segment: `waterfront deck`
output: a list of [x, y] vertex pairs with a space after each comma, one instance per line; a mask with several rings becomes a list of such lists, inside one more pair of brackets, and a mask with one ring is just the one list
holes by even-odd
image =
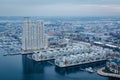
[[103, 76], [111, 77], [120, 78], [120, 75], [119, 74], [109, 73], [104, 72], [102, 71], [106, 68], [104, 67], [100, 69], [96, 72], [100, 75]]
[[94, 63], [95, 62], [106, 61], [108, 59], [100, 59], [102, 60], [97, 60], [93, 61], [85, 62], [74, 64], [68, 65], [68, 64], [61, 66], [60, 66], [56, 64], [55, 65], [61, 68], [69, 67], [76, 66], [84, 64]]
[[18, 51], [20, 52], [10, 53], [5, 54], [2, 56], [9, 56], [18, 55], [31, 54], [34, 52], [30, 51]]
[[32, 54], [34, 52], [32, 51], [24, 51], [22, 50], [17, 53], [22, 54]]
[[20, 55], [20, 53], [15, 53], [13, 54], [5, 54], [2, 56], [11, 56], [16, 55]]
[[55, 58], [51, 58], [47, 59], [43, 59], [37, 60], [33, 59], [33, 60], [38, 62], [43, 61], [55, 60], [53, 59]]

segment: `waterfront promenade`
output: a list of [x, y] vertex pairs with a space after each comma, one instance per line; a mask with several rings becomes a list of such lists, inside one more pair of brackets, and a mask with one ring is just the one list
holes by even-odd
[[61, 68], [69, 67], [81, 65], [86, 64], [97, 62], [104, 61], [108, 60], [106, 59], [100, 59], [102, 60], [97, 60], [93, 61], [83, 62], [75, 64], [71, 64], [69, 65], [67, 64], [62, 66], [55, 64], [57, 66]]
[[103, 76], [111, 77], [120, 78], [120, 75], [119, 74], [109, 73], [102, 71], [106, 68], [104, 67], [100, 69], [96, 72], [100, 75]]

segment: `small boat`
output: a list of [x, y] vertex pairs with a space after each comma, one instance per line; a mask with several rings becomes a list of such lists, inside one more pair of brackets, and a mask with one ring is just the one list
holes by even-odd
[[89, 67], [85, 69], [87, 72], [93, 73], [95, 71], [91, 68], [93, 67]]

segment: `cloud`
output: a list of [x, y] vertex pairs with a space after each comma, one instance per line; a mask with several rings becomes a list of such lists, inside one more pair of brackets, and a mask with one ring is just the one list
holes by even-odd
[[[12, 2], [10, 3], [7, 2], [7, 5], [6, 3], [4, 4], [0, 4], [0, 15], [3, 16], [120, 16], [120, 5], [110, 4], [79, 4], [79, 0], [75, 0], [78, 1], [78, 3], [77, 4], [69, 3], [74, 0], [70, 0], [70, 2], [68, 3], [57, 3], [51, 4], [52, 2], [48, 4], [39, 4], [35, 3], [41, 1], [39, 0], [32, 1], [34, 0], [32, 0], [29, 2], [28, 3], [32, 3], [31, 4], [27, 4], [27, 3], [28, 0], [24, 1], [25, 2], [21, 1], [16, 2], [16, 0], [12, 0]], [[42, 0], [41, 2], [44, 3], [46, 2]], [[100, 0], [98, 1], [103, 1], [103, 2], [106, 0]], [[51, 0], [52, 1], [55, 1], [55, 0]], [[51, 1], [49, 0], [48, 1], [48, 2]], [[64, 0], [67, 1], [69, 0]], [[84, 0], [87, 1], [89, 0]], [[90, 0], [93, 1], [95, 0]], [[110, 0], [112, 1], [114, 0]]]
[[17, 5], [21, 4], [22, 6], [22, 4], [27, 5], [37, 5], [37, 4], [41, 5], [48, 4], [46, 5], [51, 4], [59, 4], [57, 3], [62, 4], [64, 3], [67, 4], [65, 3], [72, 4], [70, 3], [75, 4], [120, 4], [120, 0], [0, 0], [0, 4], [19, 4]]

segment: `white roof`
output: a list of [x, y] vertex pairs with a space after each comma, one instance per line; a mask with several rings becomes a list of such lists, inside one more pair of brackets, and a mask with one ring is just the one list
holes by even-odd
[[115, 47], [116, 47], [118, 46], [107, 44], [106, 45], [106, 46]]
[[104, 43], [101, 42], [96, 42], [96, 41], [93, 43], [102, 44]]

